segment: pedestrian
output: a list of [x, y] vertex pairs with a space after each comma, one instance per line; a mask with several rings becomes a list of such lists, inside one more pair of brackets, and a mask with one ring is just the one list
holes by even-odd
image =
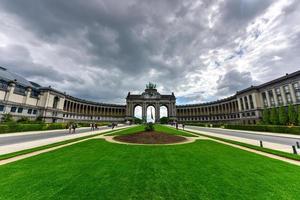
[[97, 123], [95, 123], [95, 124], [95, 128], [97, 131], [98, 127]]
[[73, 123], [72, 125], [73, 133], [75, 133], [77, 126], [77, 124]]
[[112, 129], [114, 129], [114, 121], [112, 124]]
[[178, 123], [176, 123], [176, 128], [178, 131]]
[[68, 124], [69, 134], [71, 134], [72, 128], [72, 124], [70, 123]]
[[182, 125], [183, 131], [185, 127], [185, 126], [184, 122]]

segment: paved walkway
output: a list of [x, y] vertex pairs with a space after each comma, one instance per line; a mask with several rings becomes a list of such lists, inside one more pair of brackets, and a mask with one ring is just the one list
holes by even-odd
[[[300, 144], [300, 139], [298, 135], [283, 134], [269, 133], [262, 132], [246, 131], [234, 130], [215, 128], [210, 128], [194, 126], [186, 126], [186, 130], [192, 131], [197, 133], [204, 134], [216, 137], [232, 140], [258, 146], [260, 145], [260, 141], [262, 141], [264, 147], [268, 148], [282, 151], [290, 153], [293, 153], [293, 147], [291, 146], [297, 146], [296, 143], [299, 142]], [[300, 149], [296, 149], [298, 152], [300, 155]]]
[[[111, 130], [111, 128], [106, 126], [105, 127], [101, 127], [97, 130], [93, 131], [90, 131], [90, 128], [84, 128], [77, 130], [75, 134], [69, 134], [68, 130], [60, 130], [50, 131], [42, 132], [44, 131], [34, 132], [29, 132], [17, 134], [16, 132], [16, 135], [12, 134], [5, 134], [5, 136], [0, 137], [0, 155], [6, 154], [23, 150], [33, 148], [50, 144], [76, 138], [105, 132]], [[114, 129], [118, 129], [124, 127], [125, 127], [123, 124], [119, 126]]]

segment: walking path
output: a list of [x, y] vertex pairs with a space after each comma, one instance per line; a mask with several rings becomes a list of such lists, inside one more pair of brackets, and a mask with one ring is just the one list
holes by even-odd
[[[50, 131], [45, 132], [41, 131], [37, 132], [32, 132], [19, 134], [17, 135], [9, 134], [9, 136], [3, 137], [0, 138], [0, 155], [11, 153], [19, 151], [33, 148], [50, 144], [76, 138], [87, 136], [89, 135], [102, 133], [111, 130], [111, 129], [112, 128], [104, 126], [106, 127], [101, 127], [97, 130], [93, 131], [90, 130], [90, 128], [85, 128], [78, 130], [77, 129], [75, 134], [69, 134], [69, 131], [65, 129], [63, 130]], [[125, 126], [118, 126], [118, 127], [114, 129], [118, 129], [123, 127]]]
[[[249, 144], [253, 145], [260, 146], [260, 141], [262, 141], [263, 147], [264, 147], [285, 152], [290, 153], [294, 153], [293, 146], [297, 147], [297, 142], [299, 142], [300, 144], [300, 138], [298, 138], [298, 135], [282, 134], [269, 133], [261, 132], [247, 131], [233, 130], [217, 128], [209, 128], [193, 126], [186, 126], [185, 130], [191, 131], [197, 133], [203, 134], [220, 138], [232, 140]], [[295, 148], [297, 152], [300, 153], [300, 149]]]
[[[6, 164], [20, 160], [37, 155], [48, 152], [61, 148], [75, 144], [81, 142], [96, 138], [98, 136], [96, 135], [94, 136], [96, 137], [92, 137], [88, 138], [73, 142], [58, 146], [45, 149], [22, 155], [11, 158], [6, 159], [4, 160], [0, 160], [0, 165], [2, 165]], [[130, 127], [128, 126], [123, 126], [121, 127], [117, 127], [113, 130], [117, 130], [115, 132], [121, 131], [122, 129]], [[91, 134], [97, 134], [104, 132], [108, 132], [108, 130], [104, 130], [100, 131], [96, 131]]]

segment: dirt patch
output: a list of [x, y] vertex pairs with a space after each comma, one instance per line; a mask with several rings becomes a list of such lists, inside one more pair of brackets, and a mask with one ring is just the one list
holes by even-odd
[[117, 141], [129, 143], [148, 144], [165, 144], [178, 143], [182, 142], [187, 141], [187, 139], [183, 137], [175, 135], [172, 135], [160, 132], [150, 131], [148, 132], [142, 132], [126, 135], [120, 135], [113, 138], [113, 139]]

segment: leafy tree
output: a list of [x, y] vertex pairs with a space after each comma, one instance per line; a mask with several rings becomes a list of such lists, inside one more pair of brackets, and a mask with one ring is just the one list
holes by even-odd
[[44, 122], [43, 121], [43, 120], [42, 116], [38, 116], [35, 120], [35, 122], [40, 123]]
[[291, 104], [288, 106], [288, 119], [290, 120], [288, 120], [291, 125], [292, 125], [296, 124], [297, 120], [297, 113], [295, 109], [295, 106]]
[[283, 106], [282, 105], [279, 109], [279, 124], [284, 125], [286, 125], [288, 121], [288, 117], [287, 115], [286, 108]]
[[300, 127], [300, 104], [298, 107], [298, 124]]
[[138, 118], [135, 117], [134, 119], [134, 123], [137, 124], [142, 124], [143, 120], [142, 122], [142, 119]]
[[167, 124], [169, 122], [169, 118], [167, 117], [164, 117], [160, 118], [160, 123], [163, 124]]
[[271, 109], [270, 118], [270, 120], [273, 125], [278, 125], [279, 121], [278, 113], [276, 108], [275, 107]]
[[24, 116], [17, 120], [18, 123], [29, 123], [30, 121], [31, 120], [27, 117]]
[[263, 112], [263, 119], [262, 119], [264, 124], [269, 124], [270, 122], [270, 114], [269, 109], [264, 109]]
[[6, 122], [5, 123], [9, 122], [13, 122], [14, 120], [11, 114], [7, 113], [8, 114], [3, 114], [2, 117], [2, 122]]

